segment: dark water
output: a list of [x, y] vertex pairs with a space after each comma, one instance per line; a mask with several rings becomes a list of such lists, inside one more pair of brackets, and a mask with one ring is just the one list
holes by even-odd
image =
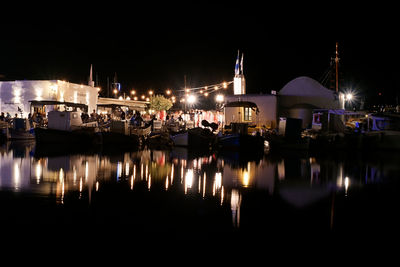
[[101, 237], [105, 235], [128, 240], [146, 239], [150, 240], [211, 240], [218, 242], [241, 240], [256, 240], [264, 242], [292, 240], [306, 240], [310, 237], [349, 242], [372, 237], [397, 239], [399, 230], [399, 203], [400, 155], [395, 153], [348, 154], [312, 155], [305, 153], [283, 152], [279, 154], [221, 152], [205, 153], [179, 148], [168, 151], [145, 150], [123, 152], [119, 150], [80, 152], [57, 147], [47, 148], [35, 147], [35, 143], [8, 143], [2, 145], [0, 156], [0, 193], [1, 227], [6, 231], [22, 232], [22, 236], [34, 233], [35, 239], [42, 234], [54, 235], [55, 240], [63, 237], [91, 236]]

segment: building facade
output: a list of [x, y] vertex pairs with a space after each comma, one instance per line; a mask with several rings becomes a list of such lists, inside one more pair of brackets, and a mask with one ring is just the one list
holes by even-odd
[[302, 119], [302, 128], [311, 128], [313, 110], [318, 109], [341, 109], [343, 106], [343, 97], [341, 93], [337, 93], [324, 87], [320, 83], [313, 79], [305, 76], [301, 76], [290, 81], [278, 92], [279, 99], [278, 104], [278, 116], [281, 117]]
[[[20, 80], [15, 81], [0, 81], [0, 111], [5, 113], [8, 112], [13, 116], [18, 113], [18, 117], [27, 117], [30, 112], [32, 112], [30, 102], [28, 101], [37, 100], [39, 101], [46, 100], [84, 104], [88, 106], [89, 112], [96, 109], [98, 97], [98, 88], [86, 85], [76, 84], [58, 80]], [[52, 107], [48, 107], [46, 112], [52, 110]]]
[[270, 128], [275, 128], [277, 125], [277, 96], [270, 94], [245, 94], [243, 95], [230, 95], [225, 97], [226, 103], [236, 102], [251, 102], [257, 105], [257, 109], [249, 107], [244, 106], [238, 107], [225, 107], [225, 124], [228, 125], [232, 122], [246, 122], [252, 125], [263, 126]]
[[[337, 93], [324, 87], [320, 83], [309, 77], [302, 76], [294, 79], [289, 82], [276, 94], [251, 94], [229, 95], [225, 97], [225, 124], [228, 125], [232, 122], [246, 122], [253, 125], [262, 126], [269, 128], [278, 128], [279, 117], [288, 118], [302, 119], [302, 128], [311, 128], [313, 110], [318, 109], [343, 109], [344, 105], [344, 98], [342, 93]], [[257, 110], [248, 106], [231, 106], [227, 103], [240, 102], [251, 102], [257, 105]]]

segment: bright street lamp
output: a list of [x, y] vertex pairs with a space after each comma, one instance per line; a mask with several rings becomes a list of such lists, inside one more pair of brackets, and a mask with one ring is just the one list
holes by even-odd
[[187, 99], [187, 102], [190, 104], [192, 104], [196, 102], [196, 98], [195, 95], [189, 95]]
[[224, 101], [224, 95], [220, 94], [218, 94], [217, 96], [216, 94], [215, 100], [220, 103]]
[[345, 100], [347, 101], [351, 101], [353, 98], [353, 94], [351, 93], [347, 93], [345, 96]]

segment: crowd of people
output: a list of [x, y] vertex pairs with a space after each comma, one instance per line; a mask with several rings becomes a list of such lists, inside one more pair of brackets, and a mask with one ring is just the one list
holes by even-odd
[[[44, 115], [38, 112], [34, 112], [33, 115], [30, 112], [28, 115], [28, 119], [31, 127], [41, 126], [46, 123], [46, 119]], [[14, 119], [18, 118], [18, 113], [15, 113], [14, 117], [13, 118], [9, 112], [5, 112], [7, 113], [1, 112], [0, 117], [0, 121], [6, 122], [10, 124], [11, 126], [13, 123]], [[22, 114], [20, 117], [22, 118]]]
[[0, 121], [11, 122], [12, 120], [11, 114], [8, 112], [6, 114], [3, 112], [1, 112], [0, 119]]
[[[142, 115], [139, 111], [117, 108], [107, 112], [97, 112], [94, 108], [91, 113], [83, 111], [81, 114], [82, 123], [97, 122], [100, 127], [108, 127], [112, 120], [128, 121], [131, 126], [141, 127], [151, 125], [153, 126], [155, 120], [160, 120], [161, 118], [162, 124], [160, 125], [165, 125], [169, 129], [176, 131], [182, 128], [192, 128], [201, 126], [201, 121], [205, 119], [208, 120], [215, 121], [217, 117], [207, 117], [207, 114], [200, 111], [183, 113], [184, 112], [164, 113], [164, 117], [160, 115], [160, 119], [156, 114], [149, 115], [149, 114]], [[32, 128], [39, 126], [47, 126], [47, 118], [45, 114], [35, 111], [33, 114], [29, 113], [28, 116], [29, 121]], [[17, 112], [13, 118], [9, 112], [1, 112], [0, 120], [8, 123], [12, 125], [14, 118], [18, 118], [18, 114]]]
[[[98, 113], [94, 110], [89, 114], [85, 112], [81, 112], [81, 118], [83, 123], [94, 122], [94, 121], [98, 122], [99, 125], [107, 125], [111, 120], [115, 120], [128, 121], [131, 125], [136, 126], [144, 126], [145, 122], [145, 121], [139, 111], [135, 111], [130, 110], [126, 112], [121, 109], [119, 110], [114, 110], [113, 112], [109, 113]], [[151, 123], [155, 118], [155, 116], [154, 116], [150, 119]]]

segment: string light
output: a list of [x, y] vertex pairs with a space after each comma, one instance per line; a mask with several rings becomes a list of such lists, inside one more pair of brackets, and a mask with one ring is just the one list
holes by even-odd
[[209, 85], [200, 87], [186, 88], [185, 88], [182, 90], [179, 91], [184, 91], [187, 93], [191, 92], [192, 93], [198, 90], [200, 94], [202, 94], [206, 92], [209, 92], [218, 90], [222, 88], [224, 89], [228, 88], [229, 85], [233, 83], [233, 81], [228, 81], [230, 82], [224, 82], [217, 84]]
[[[186, 98], [184, 101], [191, 95], [199, 95], [199, 94], [205, 97], [208, 97], [210, 93], [212, 93], [216, 92], [221, 89], [227, 89], [229, 85], [233, 84], [233, 81], [224, 82], [226, 81], [220, 83], [198, 87], [192, 87], [190, 88], [186, 87], [180, 90], [175, 90], [178, 92], [184, 92], [184, 98]], [[144, 94], [142, 92], [141, 96], [136, 89], [131, 89], [129, 93], [131, 97], [128, 98], [135, 100], [136, 100], [140, 99], [148, 101], [151, 99]], [[168, 88], [164, 90], [164, 94], [170, 98], [172, 102], [176, 102], [176, 98], [172, 95], [172, 90]], [[151, 89], [147, 91], [147, 96], [148, 94], [151, 98], [155, 93], [155, 91]], [[117, 96], [118, 92], [117, 88], [112, 92]], [[182, 100], [179, 101], [182, 102]]]

